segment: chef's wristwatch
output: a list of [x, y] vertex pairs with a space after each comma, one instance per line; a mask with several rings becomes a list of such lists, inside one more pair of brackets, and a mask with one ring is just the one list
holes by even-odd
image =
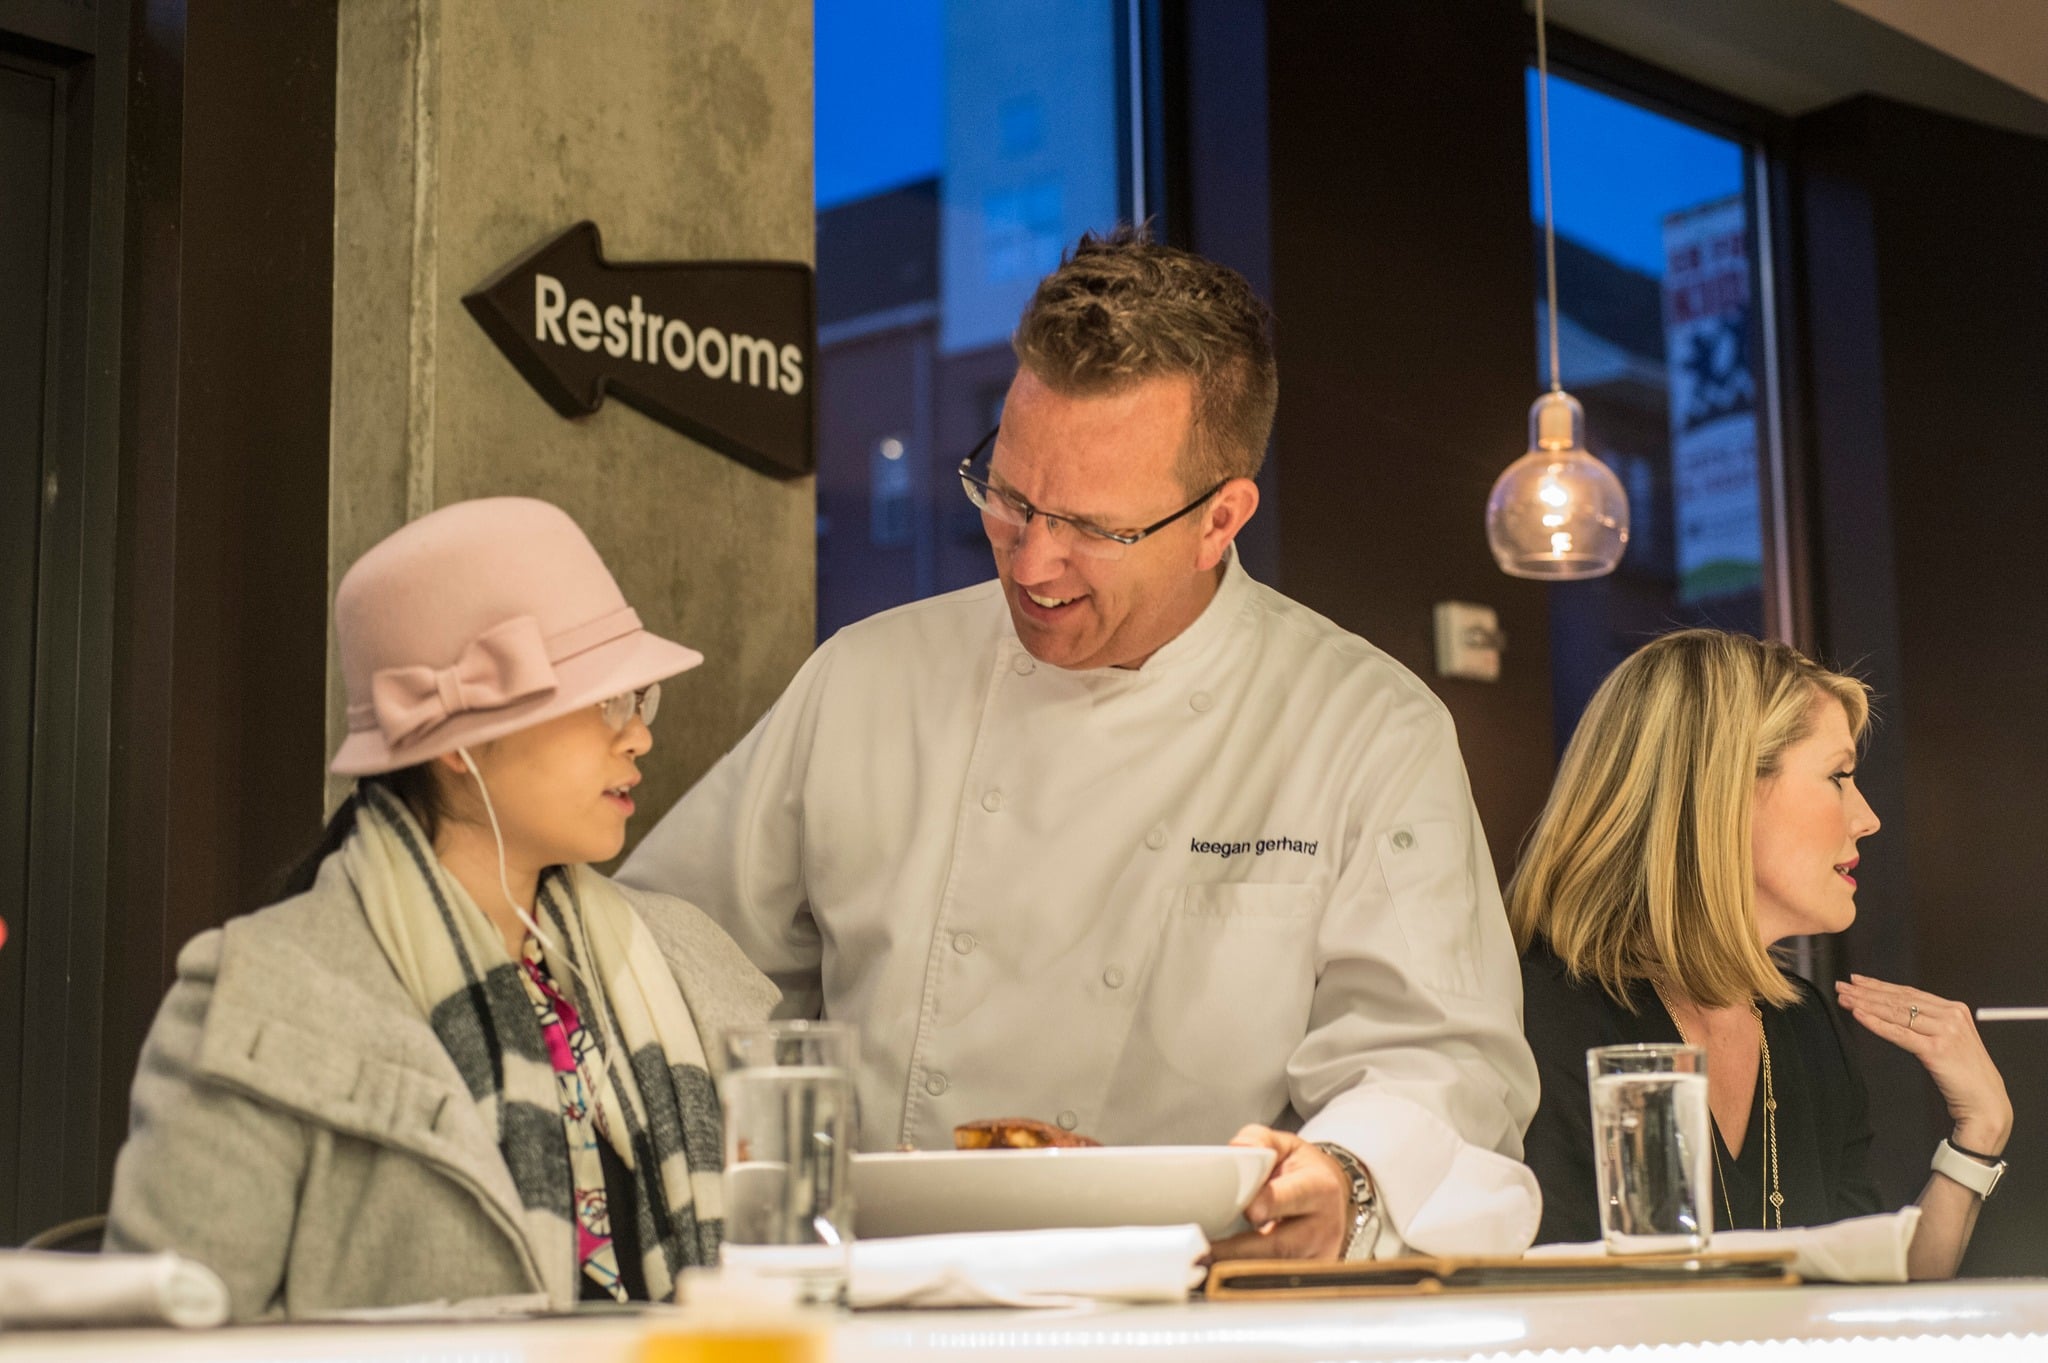
[[1318, 1142], [1314, 1145], [1336, 1162], [1349, 1181], [1349, 1206], [1351, 1221], [1348, 1233], [1340, 1250], [1340, 1258], [1350, 1259], [1370, 1246], [1373, 1237], [1369, 1232], [1375, 1227], [1378, 1217], [1375, 1185], [1368, 1171], [1355, 1154], [1337, 1143]]
[[1944, 1138], [1938, 1144], [1930, 1166], [1934, 1172], [1941, 1174], [1976, 1194], [1983, 1200], [1989, 1200], [2006, 1170], [2006, 1161], [1990, 1157], [1972, 1157], [1976, 1152], [1965, 1154]]

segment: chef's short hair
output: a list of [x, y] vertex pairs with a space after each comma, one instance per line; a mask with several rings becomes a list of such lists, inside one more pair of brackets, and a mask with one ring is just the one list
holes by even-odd
[[1869, 721], [1869, 689], [1860, 679], [1827, 670], [1785, 644], [1706, 628], [1663, 635], [1628, 658], [1600, 685], [1580, 721], [1505, 897], [1519, 949], [1541, 934], [1575, 979], [1594, 979], [1626, 1007], [1632, 980], [1673, 984], [1704, 1008], [1726, 1007], [1756, 999], [1783, 1006], [1798, 998], [1757, 935], [1751, 824], [1758, 785], [1778, 775], [1784, 751], [1813, 733], [1825, 705], [1838, 702], [1859, 742]]
[[1270, 338], [1271, 314], [1240, 273], [1197, 255], [1153, 241], [1143, 227], [1122, 226], [1104, 235], [1085, 234], [1057, 269], [1040, 282], [1012, 338], [1019, 362], [1058, 393], [1085, 396], [1117, 392], [1154, 377], [1188, 377], [1195, 385], [1192, 430], [1180, 473], [1194, 495], [1232, 477], [1255, 478], [1262, 465], [1277, 403], [1277, 368]]

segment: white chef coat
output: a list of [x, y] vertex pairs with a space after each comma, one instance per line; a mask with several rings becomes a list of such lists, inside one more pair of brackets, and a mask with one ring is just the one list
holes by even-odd
[[1518, 1155], [1539, 1089], [1522, 1026], [1519, 968], [1447, 709], [1410, 673], [1365, 641], [1248, 577], [1233, 556], [1206, 612], [1138, 669], [1065, 670], [1036, 661], [1018, 641], [997, 582], [891, 610], [841, 631], [817, 650], [770, 712], [644, 839], [619, 879], [691, 900], [724, 926], [786, 993], [782, 1013], [858, 1023], [863, 1147], [950, 1149], [953, 1125], [975, 1118], [1027, 1115], [1116, 1144], [1223, 1143], [1247, 1122], [1289, 1127], [1355, 1151], [1375, 1177], [1384, 1221], [1377, 1252], [1515, 1253], [1534, 1239], [1541, 1195]]

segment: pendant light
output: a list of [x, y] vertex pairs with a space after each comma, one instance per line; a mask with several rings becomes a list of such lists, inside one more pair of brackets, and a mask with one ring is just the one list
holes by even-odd
[[1492, 487], [1485, 520], [1489, 545], [1500, 568], [1511, 576], [1549, 580], [1574, 580], [1603, 576], [1616, 568], [1629, 537], [1629, 510], [1625, 490], [1610, 468], [1585, 448], [1583, 406], [1562, 389], [1558, 331], [1556, 248], [1551, 176], [1545, 0], [1535, 0], [1540, 137], [1547, 283], [1550, 389], [1530, 409], [1528, 451], [1506, 469]]

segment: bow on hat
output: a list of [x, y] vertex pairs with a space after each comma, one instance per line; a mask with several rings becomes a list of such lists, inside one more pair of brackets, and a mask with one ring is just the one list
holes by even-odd
[[557, 681], [538, 622], [530, 616], [517, 616], [489, 629], [466, 646], [454, 664], [440, 669], [421, 665], [381, 669], [371, 679], [371, 709], [386, 742], [393, 750], [417, 742], [454, 716], [465, 712], [500, 709], [553, 691]]

